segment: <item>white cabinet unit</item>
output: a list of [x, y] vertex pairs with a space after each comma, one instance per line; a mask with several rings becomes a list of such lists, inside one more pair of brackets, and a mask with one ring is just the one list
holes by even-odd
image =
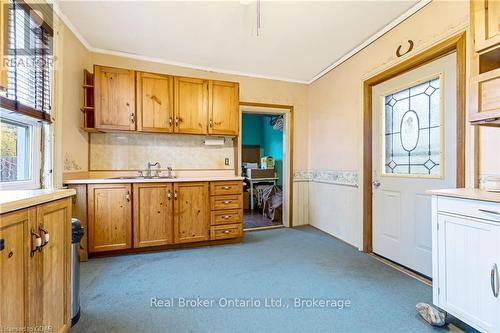
[[500, 298], [499, 294], [500, 284], [500, 203], [440, 196], [434, 196], [432, 201], [433, 221], [433, 300], [434, 304], [475, 328], [484, 332], [500, 332]]

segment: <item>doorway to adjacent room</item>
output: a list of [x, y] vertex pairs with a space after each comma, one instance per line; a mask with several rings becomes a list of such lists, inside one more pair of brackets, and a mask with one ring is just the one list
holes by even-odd
[[244, 230], [254, 230], [289, 226], [290, 215], [288, 210], [290, 189], [288, 180], [290, 175], [289, 162], [290, 140], [289, 136], [290, 110], [279, 109], [266, 107], [242, 106], [241, 132], [240, 143], [240, 165], [241, 175], [245, 177], [244, 206]]

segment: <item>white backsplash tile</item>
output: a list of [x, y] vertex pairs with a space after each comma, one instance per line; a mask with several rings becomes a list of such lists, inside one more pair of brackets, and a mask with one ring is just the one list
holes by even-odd
[[[234, 169], [234, 147], [232, 138], [226, 138], [224, 146], [205, 146], [203, 142], [206, 136], [161, 134], [96, 133], [91, 135], [90, 150], [90, 171], [107, 170], [136, 170], [146, 168], [147, 161], [160, 162], [163, 169], [170, 165], [173, 169], [191, 170], [204, 170], [208, 169], [221, 170], [227, 170]], [[225, 157], [230, 159], [229, 167], [224, 164]]]

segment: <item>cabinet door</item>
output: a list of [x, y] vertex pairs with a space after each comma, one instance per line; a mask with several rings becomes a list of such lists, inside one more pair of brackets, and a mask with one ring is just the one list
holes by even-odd
[[497, 287], [498, 282], [492, 281], [498, 278], [498, 269], [500, 269], [500, 226], [472, 218], [456, 217], [440, 214], [438, 218], [438, 294], [439, 306], [453, 315], [481, 331], [496, 332], [500, 331], [500, 305], [499, 298], [494, 295], [494, 291]]
[[174, 101], [174, 119], [175, 125], [174, 130], [176, 133], [197, 134], [207, 134], [208, 108], [208, 81], [194, 78], [174, 77], [174, 92], [175, 96]]
[[39, 326], [43, 327], [52, 326], [52, 332], [66, 332], [71, 325], [70, 302], [70, 271], [71, 249], [71, 198], [64, 199], [37, 206], [36, 211], [37, 218], [30, 227], [43, 236], [46, 232], [49, 236], [49, 240], [40, 251], [35, 252], [34, 257], [30, 257], [28, 278], [29, 302], [28, 325], [33, 327]]
[[209, 239], [210, 209], [209, 211], [209, 187], [208, 182], [191, 182], [187, 183], [175, 183], [174, 186], [174, 227], [175, 243], [181, 243], [203, 241]]
[[152, 74], [148, 73], [138, 72], [136, 80], [137, 82], [137, 114], [138, 118], [137, 127], [137, 131], [152, 132], [164, 132], [169, 133], [173, 132], [173, 76]]
[[29, 238], [28, 227], [32, 219], [36, 219], [36, 209], [24, 209], [24, 210], [2, 215], [0, 218], [0, 239], [3, 243], [3, 248], [0, 249], [0, 300], [0, 322], [2, 327], [25, 327], [26, 296], [24, 278], [26, 275], [26, 266], [29, 255]]
[[473, 0], [471, 3], [472, 24], [474, 25], [475, 47], [476, 51], [479, 52], [496, 45], [500, 44], [500, 1], [496, 0]]
[[164, 245], [173, 243], [173, 185], [168, 184], [134, 184], [133, 189], [134, 221], [133, 219], [134, 233], [134, 247], [143, 247]]
[[209, 134], [223, 135], [238, 136], [240, 119], [239, 114], [239, 83], [216, 81], [210, 81], [209, 90]]
[[104, 184], [102, 185], [88, 185], [88, 227], [89, 253], [116, 250], [129, 249], [132, 245], [132, 225], [131, 184]]
[[108, 67], [94, 66], [95, 80], [95, 86], [94, 90], [95, 96], [95, 127], [99, 129], [120, 130], [135, 130], [135, 88], [134, 71], [130, 70]]

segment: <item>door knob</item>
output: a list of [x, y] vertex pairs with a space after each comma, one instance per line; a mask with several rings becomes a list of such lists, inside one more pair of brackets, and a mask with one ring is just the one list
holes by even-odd
[[375, 188], [379, 188], [381, 184], [380, 181], [376, 180], [375, 179], [372, 183]]

